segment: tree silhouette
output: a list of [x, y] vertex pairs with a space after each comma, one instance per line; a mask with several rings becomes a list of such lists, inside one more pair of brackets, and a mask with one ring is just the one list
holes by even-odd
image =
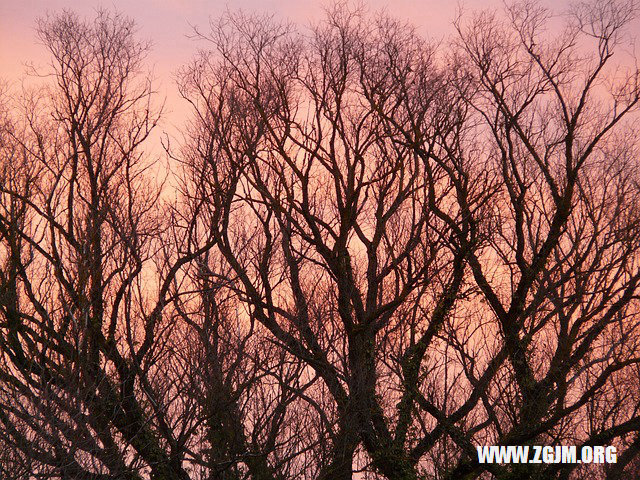
[[143, 177], [147, 167], [140, 148], [158, 119], [150, 103], [152, 92], [149, 80], [139, 75], [147, 47], [134, 39], [132, 21], [101, 11], [93, 22], [84, 22], [69, 11], [38, 22], [38, 36], [51, 53], [51, 87], [25, 97], [25, 113], [3, 132], [3, 173], [0, 229], [2, 237], [2, 413], [3, 448], [16, 456], [3, 475], [22, 479], [21, 470], [43, 478], [105, 478], [140, 478], [147, 467], [153, 478], [189, 478], [164, 445], [173, 440], [173, 432], [165, 431], [168, 438], [158, 434], [165, 419], [153, 416], [151, 360], [160, 337], [151, 325], [159, 309], [147, 313], [147, 293], [141, 290], [143, 266], [153, 257], [160, 224], [155, 207], [157, 195]]
[[[180, 148], [166, 148], [175, 168], [176, 201], [163, 201], [143, 146], [158, 119], [150, 82], [141, 69], [147, 46], [135, 40], [133, 22], [103, 11], [90, 24], [67, 12], [40, 22], [38, 33], [52, 55], [51, 90], [22, 97], [22, 105], [1, 101], [0, 302], [0, 442], [2, 474], [9, 478], [287, 479], [291, 478], [452, 479], [625, 478], [637, 471], [640, 445], [638, 315], [640, 229], [637, 112], [640, 95], [640, 73], [626, 48], [626, 29], [636, 14], [632, 5], [612, 1], [578, 5], [559, 20], [534, 2], [509, 5], [502, 14], [482, 12], [457, 18], [455, 39], [441, 47], [424, 40], [409, 25], [341, 3], [327, 10], [326, 18], [305, 34], [271, 17], [229, 12], [197, 34], [206, 48], [179, 72], [178, 89], [193, 110]], [[477, 445], [615, 445], [618, 449], [617, 464], [478, 464]]]

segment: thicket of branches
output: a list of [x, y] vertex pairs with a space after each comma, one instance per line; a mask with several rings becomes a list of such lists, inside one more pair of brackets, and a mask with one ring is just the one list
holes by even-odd
[[[178, 89], [193, 111], [179, 148], [169, 149], [175, 193], [154, 178], [160, 167], [150, 159], [148, 138], [161, 116], [157, 98], [144, 66], [148, 45], [136, 39], [133, 21], [102, 10], [92, 22], [66, 12], [39, 21], [36, 32], [52, 57], [43, 90], [0, 95], [0, 476], [9, 479], [352, 479], [451, 479], [628, 478], [640, 472], [640, 206], [638, 111], [640, 76], [626, 30], [636, 15], [633, 5], [612, 0], [578, 5], [559, 17], [531, 2], [510, 5], [502, 13], [486, 12], [459, 16], [453, 39], [438, 46], [420, 37], [410, 25], [338, 4], [314, 28], [303, 31], [269, 17], [229, 12], [198, 34], [204, 50], [179, 71]], [[617, 464], [478, 465], [476, 445], [616, 445]]]

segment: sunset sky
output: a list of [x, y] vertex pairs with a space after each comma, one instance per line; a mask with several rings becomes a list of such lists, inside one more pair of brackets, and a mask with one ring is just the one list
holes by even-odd
[[[324, 6], [331, 3], [326, 1], [284, 0], [264, 0], [222, 1], [186, 0], [92, 1], [81, 2], [68, 0], [28, 0], [20, 1], [0, 0], [0, 76], [11, 81], [20, 77], [24, 71], [25, 62], [34, 61], [36, 65], [41, 64], [47, 59], [44, 50], [37, 42], [35, 31], [36, 19], [65, 8], [73, 10], [84, 16], [91, 17], [97, 7], [114, 8], [133, 18], [139, 27], [139, 37], [152, 40], [153, 44], [150, 60], [159, 79], [171, 81], [171, 74], [181, 65], [190, 59], [198, 47], [198, 43], [188, 37], [194, 26], [206, 27], [209, 17], [219, 16], [226, 8], [273, 13], [301, 25], [306, 25], [322, 16]], [[420, 28], [421, 32], [435, 39], [441, 39], [451, 32], [451, 21], [455, 14], [457, 3], [410, 0], [372, 0], [364, 2], [373, 12], [384, 8], [394, 16], [408, 20]], [[500, 5], [498, 0], [466, 0], [464, 8], [473, 9], [491, 4]]]
[[[244, 0], [240, 1], [172, 0], [107, 1], [37, 0], [12, 1], [0, 0], [0, 82], [9, 84], [15, 92], [20, 89], [20, 80], [24, 77], [27, 65], [31, 64], [41, 71], [46, 71], [48, 55], [44, 47], [38, 43], [35, 30], [37, 19], [64, 9], [69, 9], [90, 20], [98, 8], [114, 9], [134, 19], [137, 25], [139, 39], [151, 40], [152, 48], [148, 57], [148, 66], [153, 69], [159, 99], [167, 99], [162, 122], [151, 138], [151, 150], [161, 153], [159, 138], [165, 133], [174, 138], [180, 137], [179, 131], [188, 114], [186, 105], [179, 97], [175, 84], [175, 75], [178, 69], [191, 59], [199, 48], [206, 48], [205, 44], [189, 37], [193, 32], [193, 27], [200, 27], [206, 30], [210, 18], [218, 17], [227, 9], [270, 13], [304, 27], [322, 18], [324, 8], [333, 2], [324, 0], [309, 1], [303, 0]], [[397, 18], [406, 20], [416, 25], [421, 33], [435, 40], [445, 39], [452, 31], [451, 23], [456, 13], [457, 3], [411, 0], [371, 0], [363, 2], [372, 13], [383, 9]], [[490, 5], [501, 5], [500, 0], [465, 0], [465, 9], [473, 10]]]
[[[195, 26], [206, 29], [209, 19], [221, 15], [226, 8], [271, 13], [305, 27], [322, 17], [324, 9], [332, 1], [320, 0], [251, 0], [221, 1], [191, 0], [87, 1], [83, 2], [68, 0], [28, 0], [20, 1], [0, 0], [0, 82], [7, 83], [14, 88], [19, 86], [27, 65], [31, 63], [42, 71], [48, 59], [46, 51], [36, 38], [35, 29], [37, 19], [64, 9], [70, 9], [87, 18], [92, 18], [97, 8], [115, 9], [134, 19], [138, 27], [139, 38], [152, 41], [152, 49], [148, 58], [148, 66], [153, 69], [160, 98], [166, 98], [165, 116], [160, 129], [170, 132], [184, 120], [184, 105], [179, 99], [174, 80], [176, 71], [192, 58], [199, 48], [206, 48], [206, 45], [189, 37]], [[468, 12], [486, 7], [501, 8], [502, 0], [467, 0], [460, 2], [405, 0], [369, 0], [362, 2], [372, 13], [383, 9], [392, 15], [415, 25], [422, 34], [436, 41], [445, 40], [453, 31], [452, 22], [460, 5]], [[551, 6], [557, 13], [570, 4], [565, 0], [554, 3], [549, 0], [543, 0], [541, 4]], [[636, 21], [637, 31], [640, 36], [640, 23]]]

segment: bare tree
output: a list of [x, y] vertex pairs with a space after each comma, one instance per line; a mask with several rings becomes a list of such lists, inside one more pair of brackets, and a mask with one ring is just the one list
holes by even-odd
[[161, 200], [161, 185], [152, 178], [160, 166], [149, 159], [143, 148], [159, 119], [150, 78], [142, 69], [148, 45], [135, 40], [135, 23], [119, 15], [100, 10], [92, 23], [66, 12], [38, 22], [38, 35], [52, 57], [42, 91], [26, 94], [1, 110], [0, 259], [0, 357], [4, 365], [0, 372], [0, 447], [3, 478], [171, 479], [188, 478], [293, 478], [304, 468], [296, 437], [302, 429], [306, 413], [289, 411], [288, 405], [315, 382], [315, 377], [303, 372], [304, 364], [271, 344], [254, 327], [234, 293], [224, 288], [223, 270], [208, 268], [215, 239], [202, 230], [203, 209], [191, 212], [188, 205], [172, 205]]
[[[636, 457], [638, 425], [638, 210], [633, 199], [638, 195], [637, 133], [631, 123], [639, 99], [638, 69], [616, 69], [614, 52], [622, 49], [623, 34], [634, 13], [633, 7], [614, 2], [581, 6], [567, 14], [563, 31], [554, 36], [545, 29], [551, 14], [531, 2], [508, 7], [505, 17], [483, 12], [457, 21], [458, 39], [444, 52], [422, 41], [409, 27], [382, 16], [370, 21], [362, 12], [339, 5], [307, 37], [268, 18], [229, 13], [201, 37], [213, 46], [184, 71], [181, 90], [196, 112], [186, 166], [195, 173], [184, 193], [195, 203], [216, 210], [216, 221], [205, 222], [230, 273], [224, 279], [275, 343], [313, 370], [322, 383], [298, 399], [327, 430], [309, 430], [305, 441], [313, 449], [329, 438], [331, 449], [318, 454], [317, 478], [350, 478], [357, 468], [385, 478], [474, 478], [484, 473], [500, 478], [617, 477]], [[481, 444], [616, 444], [622, 452], [619, 463], [609, 468], [561, 464], [534, 466], [478, 465], [475, 446]]]
[[151, 83], [141, 70], [147, 46], [135, 40], [132, 21], [100, 10], [94, 22], [84, 22], [69, 11], [38, 22], [38, 35], [53, 59], [46, 74], [52, 81], [40, 92], [23, 96], [24, 113], [11, 129], [3, 130], [3, 143], [0, 227], [2, 312], [0, 422], [2, 449], [11, 451], [19, 470], [3, 473], [11, 478], [142, 478], [148, 472], [152, 478], [189, 478], [174, 457], [174, 435], [157, 403], [152, 362], [162, 345], [162, 337], [154, 325], [161, 307], [148, 308], [154, 294], [144, 287], [144, 276], [154, 252], [161, 224], [156, 209], [158, 194], [144, 172], [150, 167], [140, 148], [159, 118], [153, 107]]

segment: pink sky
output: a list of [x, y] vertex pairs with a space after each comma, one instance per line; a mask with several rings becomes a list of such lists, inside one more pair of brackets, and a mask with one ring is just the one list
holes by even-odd
[[[36, 19], [67, 8], [89, 18], [93, 17], [97, 8], [115, 9], [134, 19], [137, 23], [139, 38], [151, 40], [153, 45], [148, 59], [157, 79], [156, 86], [161, 98], [167, 98], [167, 108], [158, 134], [163, 131], [171, 132], [184, 121], [186, 112], [178, 96], [173, 78], [176, 71], [190, 59], [203, 44], [187, 37], [193, 32], [192, 25], [206, 28], [210, 17], [218, 17], [226, 8], [250, 11], [269, 12], [303, 26], [323, 17], [323, 6], [332, 4], [331, 0], [230, 0], [128, 0], [95, 1], [49, 0], [0, 0], [0, 82], [7, 81], [13, 86], [19, 86], [19, 79], [24, 75], [26, 62], [32, 62], [36, 67], [46, 65], [48, 58], [45, 50], [38, 42], [35, 33]], [[407, 20], [417, 26], [421, 33], [435, 40], [445, 39], [453, 32], [452, 23], [459, 3], [455, 1], [385, 0], [362, 0], [372, 12], [383, 9], [397, 18]], [[466, 11], [480, 9], [484, 7], [501, 7], [502, 0], [463, 0], [463, 4]], [[570, 3], [566, 0], [543, 0], [541, 4], [550, 6], [557, 11]]]
[[[272, 13], [303, 26], [307, 25], [323, 16], [323, 7], [332, 4], [331, 0], [230, 0], [128, 0], [95, 1], [51, 0], [0, 0], [0, 83], [7, 80], [11, 86], [18, 87], [25, 71], [25, 63], [32, 63], [37, 67], [44, 67], [48, 60], [47, 53], [35, 36], [36, 19], [66, 8], [75, 11], [83, 17], [93, 18], [96, 8], [115, 9], [134, 19], [138, 27], [139, 39], [152, 40], [152, 49], [148, 58], [157, 80], [156, 87], [161, 97], [167, 98], [167, 106], [160, 131], [175, 132], [175, 127], [184, 121], [186, 111], [181, 111], [184, 105], [179, 99], [173, 78], [176, 71], [193, 57], [197, 50], [205, 45], [187, 37], [193, 32], [192, 26], [204, 27], [205, 32], [210, 17], [217, 17], [227, 8]], [[383, 9], [397, 18], [408, 20], [419, 28], [420, 32], [434, 39], [442, 39], [452, 32], [451, 22], [458, 6], [456, 2], [408, 0], [370, 0], [362, 2], [373, 12]], [[490, 5], [500, 5], [500, 0], [465, 0], [465, 8], [475, 9]]]
[[[197, 48], [197, 43], [186, 36], [192, 31], [190, 25], [206, 26], [209, 16], [217, 17], [227, 6], [231, 9], [239, 8], [249, 11], [263, 11], [270, 12], [304, 25], [322, 16], [322, 6], [331, 3], [324, 1], [286, 0], [245, 0], [241, 1], [191, 0], [86, 1], [58, 0], [0, 0], [0, 76], [11, 81], [21, 76], [26, 61], [44, 62], [46, 58], [43, 48], [37, 44], [34, 31], [36, 18], [65, 8], [72, 9], [84, 16], [91, 17], [97, 7], [114, 8], [126, 14], [137, 22], [140, 37], [153, 40], [153, 49], [150, 59], [163, 83], [165, 79], [171, 80], [171, 73], [190, 58]], [[441, 38], [451, 32], [451, 22], [456, 10], [456, 2], [405, 0], [372, 0], [364, 2], [373, 11], [383, 8], [395, 16], [409, 20], [420, 28], [422, 32], [434, 38]], [[499, 0], [465, 0], [465, 6], [471, 9], [490, 4], [499, 5]]]
[[[140, 38], [153, 40], [153, 48], [149, 60], [162, 84], [162, 88], [171, 98], [172, 73], [192, 57], [198, 47], [198, 43], [187, 37], [192, 31], [191, 25], [206, 27], [209, 17], [219, 16], [225, 8], [269, 12], [291, 20], [297, 24], [306, 25], [322, 16], [323, 6], [332, 4], [330, 0], [126, 0], [99, 1], [95, 0], [0, 0], [0, 78], [14, 82], [23, 75], [25, 62], [32, 61], [37, 65], [46, 62], [46, 54], [42, 46], [38, 45], [34, 30], [36, 19], [65, 8], [74, 10], [83, 16], [92, 17], [96, 8], [100, 7], [117, 9], [135, 20], [138, 26]], [[437, 0], [361, 0], [372, 12], [382, 9], [399, 18], [408, 20], [419, 28], [420, 32], [434, 39], [446, 38], [452, 31], [451, 23], [460, 2], [468, 11], [486, 7], [500, 7], [503, 0]], [[542, 4], [548, 6], [557, 11], [565, 8], [571, 3], [567, 0], [542, 0]], [[640, 23], [635, 21], [636, 36], [640, 36]]]

